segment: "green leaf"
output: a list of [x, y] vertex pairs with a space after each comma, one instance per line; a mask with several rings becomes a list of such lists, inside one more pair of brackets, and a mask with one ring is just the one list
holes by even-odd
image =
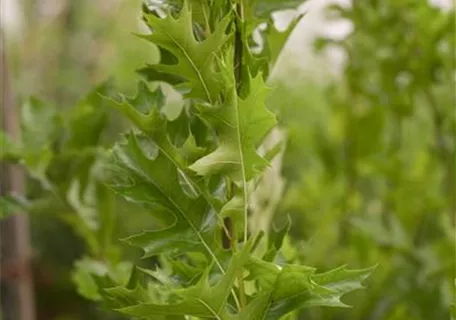
[[[163, 19], [151, 14], [145, 16], [146, 22], [153, 34], [140, 36], [160, 47], [162, 54], [162, 63], [155, 65], [149, 65], [147, 69], [142, 72], [147, 74], [149, 80], [164, 81], [174, 84], [176, 89], [182, 91], [185, 97], [197, 99], [212, 103], [218, 100], [219, 95], [223, 88], [223, 84], [221, 76], [217, 69], [218, 60], [222, 57], [222, 48], [230, 38], [226, 33], [228, 25], [230, 20], [228, 16], [218, 23], [216, 29], [202, 41], [195, 39], [192, 23], [192, 14], [187, 4], [185, 3], [178, 18], [168, 15]], [[172, 64], [163, 59], [165, 53], [166, 60], [170, 60], [169, 53], [177, 62]]]
[[193, 162], [204, 155], [206, 151], [206, 149], [202, 147], [199, 147], [196, 143], [195, 137], [191, 134], [190, 134], [183, 145], [179, 149], [179, 153], [184, 159], [186, 164], [187, 163], [188, 164]]
[[95, 187], [96, 203], [98, 226], [97, 233], [98, 237], [98, 241], [100, 244], [101, 250], [109, 260], [115, 260], [118, 256], [118, 249], [113, 242], [116, 236], [115, 233], [115, 224], [116, 220], [115, 201], [114, 194], [104, 185], [97, 181]]
[[[340, 307], [348, 307], [339, 299], [344, 295], [352, 291], [363, 288], [362, 282], [371, 274], [373, 268], [360, 270], [347, 270], [344, 266], [325, 273], [317, 274], [309, 274], [308, 282], [302, 279], [298, 282], [296, 278], [302, 278], [298, 268], [290, 269], [290, 274], [282, 278], [281, 283], [284, 289], [275, 295], [281, 298], [274, 301], [268, 313], [270, 319], [276, 319], [276, 317], [284, 315], [292, 311], [297, 309], [317, 306]], [[292, 292], [288, 289], [288, 285], [293, 286]], [[287, 285], [287, 281], [292, 282]], [[291, 283], [295, 283], [294, 287]]]
[[[145, 231], [141, 234], [129, 237], [126, 241], [131, 244], [143, 248], [145, 252], [145, 257], [169, 251], [181, 250], [185, 251], [202, 251], [213, 259], [215, 255], [215, 236], [218, 218], [216, 212], [220, 211], [220, 206], [206, 189], [203, 183], [194, 173], [187, 169], [186, 163], [190, 159], [202, 153], [202, 149], [197, 146], [193, 137], [187, 133], [187, 138], [182, 146], [178, 147], [171, 143], [177, 131], [181, 131], [183, 126], [173, 124], [181, 120], [168, 121], [159, 109], [163, 103], [162, 96], [158, 91], [151, 93], [147, 87], [141, 84], [135, 99], [125, 99], [121, 102], [114, 102], [114, 106], [130, 118], [135, 125], [145, 133], [143, 134], [130, 133], [125, 136], [125, 142], [117, 144], [112, 151], [112, 164], [109, 168], [110, 175], [115, 179], [107, 182], [111, 188], [129, 201], [139, 204], [151, 210], [152, 214], [166, 225], [164, 229], [153, 231]], [[138, 107], [137, 101], [146, 101], [147, 98], [149, 110], [145, 113], [141, 112]]]
[[69, 136], [65, 144], [65, 148], [74, 149], [79, 149], [97, 146], [100, 142], [102, 134], [108, 122], [108, 113], [107, 115], [108, 105], [102, 96], [109, 95], [111, 88], [111, 84], [107, 82], [96, 87], [88, 93], [86, 97], [78, 103], [78, 105], [70, 110], [68, 120], [68, 130]]
[[[237, 233], [241, 230], [247, 238], [246, 223], [247, 219], [248, 197], [247, 183], [253, 178], [264, 170], [269, 163], [257, 153], [257, 147], [275, 123], [275, 116], [263, 105], [268, 91], [260, 74], [255, 78], [249, 80], [249, 86], [250, 91], [247, 97], [243, 99], [237, 96], [236, 89], [232, 88], [231, 93], [224, 105], [215, 107], [204, 105], [198, 106], [200, 117], [211, 126], [219, 138], [219, 146], [211, 153], [199, 159], [188, 167], [199, 175], [208, 177], [217, 174], [224, 174], [232, 180], [239, 187], [240, 191], [225, 207], [225, 211], [230, 215], [239, 217], [241, 212], [244, 221], [235, 218]], [[242, 203], [242, 211], [240, 209], [240, 199]]]
[[230, 218], [232, 223], [233, 233], [236, 237], [240, 237], [244, 231], [245, 226], [244, 215], [244, 207], [245, 205], [244, 196], [239, 192], [233, 196], [229, 201], [225, 203], [220, 212], [219, 215], [222, 219], [226, 218]]
[[183, 286], [194, 284], [202, 275], [207, 267], [207, 263], [204, 263], [204, 265], [196, 265], [186, 260], [177, 257], [161, 256], [161, 264], [163, 268], [170, 274], [171, 281], [175, 282]]
[[0, 219], [4, 219], [17, 214], [22, 213], [26, 213], [29, 205], [28, 201], [17, 196], [11, 195], [6, 195], [8, 196], [4, 196], [0, 197]]
[[280, 266], [273, 263], [269, 262], [253, 257], [251, 257], [245, 267], [250, 272], [246, 280], [256, 280], [258, 287], [259, 292], [268, 292], [272, 289], [277, 278], [280, 272]]
[[278, 11], [290, 9], [296, 9], [307, 0], [254, 0], [252, 2], [254, 6], [254, 11], [257, 16], [266, 18], [270, 16], [273, 12]]
[[107, 266], [99, 262], [86, 258], [78, 261], [75, 264], [74, 270], [71, 277], [73, 282], [76, 286], [78, 293], [85, 298], [91, 300], [95, 301], [99, 301], [102, 297], [99, 293], [97, 284], [93, 277], [93, 276], [102, 277], [107, 275], [108, 271]]
[[11, 162], [13, 161], [17, 161], [20, 156], [20, 146], [13, 142], [11, 138], [4, 132], [0, 130], [0, 160], [2, 161], [6, 160]]
[[29, 98], [23, 105], [21, 109], [21, 127], [22, 131], [21, 138], [23, 148], [27, 148], [27, 152], [34, 153], [38, 152], [43, 148], [49, 148], [50, 143], [58, 136], [59, 122], [58, 116], [55, 108], [47, 105], [41, 101], [35, 98]]
[[87, 299], [95, 301], [99, 301], [106, 297], [106, 293], [103, 287], [100, 283], [119, 284], [123, 286], [127, 284], [127, 290], [131, 289], [130, 288], [128, 281], [133, 269], [131, 263], [126, 261], [115, 262], [111, 261], [100, 261], [89, 257], [85, 257], [75, 262], [71, 278], [76, 287], [80, 295]]
[[260, 293], [257, 297], [250, 302], [239, 314], [232, 318], [234, 320], [264, 320], [266, 315], [265, 313], [268, 308], [270, 304], [270, 293]]
[[109, 168], [114, 180], [108, 182], [109, 186], [115, 191], [128, 200], [150, 209], [152, 214], [167, 225], [164, 229], [153, 231], [145, 231], [141, 234], [129, 237], [126, 241], [133, 245], [142, 247], [145, 252], [145, 256], [149, 256], [178, 249], [185, 251], [201, 251], [214, 255], [212, 247], [216, 222], [215, 217], [206, 200], [202, 197], [195, 199], [188, 197], [179, 184], [179, 173], [178, 168], [171, 157], [163, 151], [159, 150], [153, 140], [146, 136], [131, 133], [125, 136], [125, 144], [117, 144], [113, 151], [114, 165]]
[[111, 102], [111, 106], [123, 113], [137, 128], [149, 134], [153, 134], [157, 132], [160, 132], [165, 129], [163, 121], [160, 118], [160, 110], [163, 106], [165, 101], [164, 96], [160, 88], [159, 88], [152, 93], [147, 85], [147, 84], [141, 81], [138, 85], [137, 93], [134, 97], [130, 98], [120, 95], [119, 97], [105, 96], [105, 98]]
[[247, 244], [242, 251], [234, 255], [228, 268], [223, 276], [217, 284], [212, 287], [209, 283], [209, 274], [207, 271], [197, 284], [189, 288], [183, 289], [178, 292], [181, 298], [181, 302], [166, 304], [144, 303], [125, 308], [120, 309], [121, 312], [136, 317], [156, 317], [169, 315], [173, 315], [177, 316], [182, 315], [206, 318], [225, 319], [227, 314], [227, 309], [228, 298], [231, 293], [238, 272], [247, 260], [251, 246]]
[[371, 274], [374, 271], [375, 267], [356, 270], [348, 270], [345, 265], [340, 267], [329, 271], [328, 272], [316, 274], [311, 277], [313, 282], [317, 285], [326, 289], [330, 289], [326, 293], [313, 295], [312, 299], [306, 303], [306, 306], [328, 306], [344, 307], [348, 306], [339, 300], [346, 294], [353, 291], [364, 288], [363, 283]]
[[30, 98], [24, 104], [21, 109], [21, 142], [19, 154], [22, 162], [27, 168], [30, 174], [46, 185], [48, 184], [46, 175], [46, 171], [52, 159], [52, 147], [58, 137], [60, 126], [60, 119], [55, 109], [34, 98]]
[[270, 261], [271, 263], [275, 259], [277, 254], [280, 250], [282, 246], [285, 236], [289, 233], [291, 226], [291, 221], [289, 217], [288, 216], [287, 222], [283, 228], [276, 230], [273, 225], [273, 227], [268, 238], [268, 249], [264, 257], [262, 258], [266, 261]]
[[244, 99], [237, 97], [234, 87], [231, 95], [224, 105], [218, 107], [200, 106], [200, 116], [213, 126], [220, 138], [220, 145], [216, 150], [192, 164], [190, 168], [200, 175], [209, 175], [219, 173], [224, 173], [231, 177], [234, 181], [243, 186], [251, 179], [265, 168], [269, 163], [255, 152], [257, 147], [276, 122], [274, 114], [267, 109], [264, 104], [268, 90], [263, 81], [261, 75], [250, 80], [250, 94]]
[[266, 43], [261, 54], [269, 62], [270, 68], [272, 71], [274, 67], [287, 42], [289, 39], [291, 34], [304, 16], [304, 14], [296, 14], [285, 30], [279, 31], [276, 27], [273, 20], [271, 18], [267, 24], [267, 28], [264, 32], [264, 39]]
[[315, 274], [316, 268], [299, 265], [286, 265], [281, 267], [273, 263], [258, 259], [251, 258], [246, 267], [250, 274], [246, 280], [253, 280], [257, 281], [259, 294], [251, 301], [253, 306], [240, 313], [235, 320], [248, 319], [246, 313], [253, 319], [279, 319], [292, 311], [304, 308], [317, 306], [346, 307], [346, 305], [340, 300], [342, 296], [352, 291], [363, 288], [362, 283], [371, 273], [373, 269], [353, 270], [347, 270], [344, 266], [325, 273]]
[[149, 301], [149, 294], [147, 290], [140, 284], [139, 268], [132, 268], [132, 270], [128, 283], [115, 286], [114, 287], [104, 288], [102, 294], [106, 295], [112, 302], [112, 308], [116, 309], [129, 306], [136, 303], [145, 302]]
[[214, 10], [208, 2], [199, 0], [166, 0], [164, 1], [149, 1], [149, 5], [145, 11], [145, 14], [149, 14], [151, 12], [155, 12], [156, 14], [160, 11], [163, 13], [170, 13], [174, 15], [178, 14], [187, 3], [189, 8], [191, 9], [193, 20], [199, 24], [205, 24], [208, 22], [208, 18], [211, 13], [211, 9]]

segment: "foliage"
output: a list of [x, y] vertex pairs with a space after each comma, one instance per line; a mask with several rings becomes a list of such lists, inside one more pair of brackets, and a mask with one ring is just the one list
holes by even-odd
[[[235, 2], [223, 0], [194, 1], [172, 1], [144, 6], [144, 20], [152, 33], [141, 37], [156, 45], [161, 55], [160, 63], [146, 66], [140, 72], [148, 81], [168, 83], [183, 95], [184, 105], [177, 117], [171, 118], [166, 114], [167, 101], [160, 84], [153, 89], [145, 82], [139, 82], [136, 97], [117, 96], [106, 86], [102, 86], [89, 95], [67, 120], [34, 99], [24, 106], [22, 117], [22, 140], [16, 145], [12, 142], [2, 157], [21, 163], [40, 186], [42, 193], [34, 199], [6, 198], [12, 209], [20, 207], [30, 212], [47, 211], [68, 222], [86, 243], [87, 255], [77, 262], [73, 278], [81, 295], [103, 303], [104, 307], [135, 318], [152, 319], [289, 319], [295, 310], [319, 306], [346, 307], [341, 298], [346, 294], [360, 288], [373, 269], [348, 270], [345, 266], [322, 273], [288, 258], [282, 248], [289, 228], [254, 232], [249, 217], [253, 198], [270, 166], [269, 161], [278, 154], [281, 144], [258, 150], [275, 125], [275, 116], [265, 105], [270, 89], [264, 83], [292, 29], [277, 33], [270, 14], [275, 10], [296, 5], [295, 1], [267, 1]], [[161, 222], [161, 228], [130, 235], [124, 242], [144, 250], [144, 258], [153, 257], [156, 262], [153, 268], [133, 267], [130, 261], [124, 261], [118, 246], [114, 242], [114, 199], [104, 184], [122, 198], [148, 211], [153, 218]], [[99, 141], [107, 120], [106, 104], [111, 105], [132, 122], [135, 128], [126, 133], [106, 153]], [[252, 34], [262, 22], [267, 24], [263, 44], [256, 52], [252, 48]]]
[[[143, 28], [139, 20], [139, 11], [141, 0], [124, 0], [105, 2], [94, 2], [89, 0], [49, 2], [23, 0], [14, 2], [19, 9], [18, 29], [3, 29], [5, 56], [9, 67], [13, 99], [19, 105], [30, 95], [38, 96], [45, 101], [52, 101], [52, 105], [47, 105], [48, 110], [56, 110], [66, 118], [70, 112], [78, 113], [78, 102], [81, 97], [99, 82], [111, 77], [115, 78], [116, 85], [123, 90], [135, 92], [136, 84], [136, 75], [133, 71], [141, 66], [145, 61], [152, 62], [157, 60], [157, 50], [130, 34]], [[84, 241], [72, 232], [72, 227], [61, 219], [52, 219], [48, 214], [31, 214], [30, 219], [31, 238], [33, 250], [32, 265], [38, 318], [67, 318], [98, 319], [102, 317], [96, 310], [94, 304], [79, 298], [69, 279], [72, 272], [74, 261], [84, 254]], [[116, 238], [122, 237], [131, 230], [141, 226], [154, 224], [144, 212], [137, 212], [137, 218], [133, 220], [127, 218], [131, 208], [123, 202], [116, 199], [115, 203], [116, 215]], [[112, 140], [124, 126], [114, 113], [103, 134], [103, 141]], [[27, 197], [37, 198], [41, 197], [41, 187], [33, 180], [27, 182]], [[124, 248], [124, 254], [132, 258], [140, 254], [133, 248]], [[4, 152], [4, 143], [0, 136], [0, 153]], [[0, 203], [0, 210], [7, 207], [4, 203]], [[8, 202], [10, 206], [16, 202]], [[83, 124], [81, 131], [86, 129]], [[40, 210], [45, 213], [49, 210]]]
[[[21, 136], [19, 141], [14, 141], [2, 132], [2, 139], [8, 142], [1, 155], [2, 160], [21, 165], [26, 168], [29, 179], [26, 195], [13, 194], [0, 198], [2, 205], [0, 214], [3, 218], [19, 212], [28, 212], [34, 217], [41, 217], [41, 221], [58, 220], [79, 236], [84, 243], [86, 257], [76, 262], [73, 280], [78, 286], [78, 291], [82, 296], [90, 298], [96, 297], [86, 280], [88, 271], [96, 268], [98, 273], [107, 270], [118, 278], [122, 278], [122, 272], [128, 277], [131, 267], [129, 263], [121, 260], [120, 248], [115, 242], [115, 198], [103, 184], [100, 173], [100, 167], [104, 160], [103, 146], [106, 142], [105, 130], [109, 121], [107, 103], [101, 98], [100, 93], [107, 94], [111, 86], [107, 83], [96, 88], [76, 106], [66, 112], [58, 113], [54, 108], [35, 98], [27, 100], [21, 109]], [[50, 270], [39, 270], [37, 276], [47, 277], [66, 294], [67, 286], [59, 284], [58, 267], [52, 267], [54, 274], [50, 275]], [[53, 292], [40, 287], [42, 296], [38, 296], [38, 301], [43, 301]], [[65, 259], [62, 254], [59, 259]], [[66, 241], [60, 237], [59, 241]]]
[[131, 36], [131, 32], [137, 32], [142, 27], [138, 22], [138, 8], [142, 0], [121, 0], [109, 3], [86, 0], [75, 1], [62, 1], [57, 4], [48, 2], [36, 2], [32, 0], [21, 0], [17, 6], [23, 10], [23, 17], [19, 16], [19, 29], [9, 33], [5, 31], [5, 48], [10, 64], [15, 94], [22, 98], [34, 95], [55, 103], [58, 109], [72, 106], [95, 85], [109, 77], [115, 77], [116, 81], [123, 89], [135, 91], [135, 74], [131, 71], [140, 67], [145, 61], [154, 62], [157, 58], [157, 51]]
[[[302, 262], [324, 268], [345, 261], [358, 265], [380, 264], [370, 291], [350, 296], [349, 301], [356, 301], [356, 307], [348, 314], [342, 310], [308, 310], [301, 315], [306, 319], [447, 319], [454, 296], [453, 284], [455, 265], [454, 219], [455, 211], [455, 168], [454, 55], [451, 51], [454, 46], [454, 11], [443, 11], [425, 2], [407, 1], [355, 1], [350, 8], [335, 6], [330, 8], [331, 17], [347, 19], [353, 24], [353, 30], [344, 40], [319, 39], [316, 44], [319, 48], [340, 48], [348, 55], [342, 78], [325, 88], [313, 88], [303, 81], [281, 89], [272, 96], [270, 103], [279, 109], [289, 138], [284, 159], [284, 173], [289, 183], [277, 214], [291, 213], [294, 223], [291, 232], [295, 243], [304, 238], [295, 253]], [[299, 87], [306, 85], [306, 92]]]

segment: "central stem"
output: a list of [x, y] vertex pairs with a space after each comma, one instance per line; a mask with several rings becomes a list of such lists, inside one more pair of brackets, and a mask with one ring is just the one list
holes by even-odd
[[244, 12], [242, 0], [239, 0], [236, 5], [236, 16], [237, 14], [236, 21], [235, 39], [234, 48], [234, 61], [235, 75], [236, 87], [239, 96], [241, 90], [242, 78], [242, 64], [243, 56], [242, 33], [242, 24], [244, 17]]
[[[236, 4], [235, 27], [234, 52], [234, 63], [235, 81], [236, 85], [237, 95], [240, 96], [242, 87], [243, 47], [242, 30], [242, 26], [244, 19], [244, 15], [243, 0], [238, 0]], [[243, 279], [243, 269], [239, 269], [237, 275], [237, 280], [239, 288], [239, 295], [241, 307], [242, 308], [246, 305], [247, 301], [246, 300], [245, 289]], [[247, 217], [245, 217], [245, 222], [244, 239], [247, 239], [247, 226], [248, 224]], [[236, 250], [236, 246], [231, 249]], [[235, 243], [236, 241], [231, 242]]]

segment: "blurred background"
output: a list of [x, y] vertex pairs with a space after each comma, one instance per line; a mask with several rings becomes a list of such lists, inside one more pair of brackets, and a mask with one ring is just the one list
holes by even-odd
[[[355, 306], [347, 310], [320, 308], [304, 310], [298, 319], [315, 320], [408, 320], [449, 319], [449, 309], [454, 300], [456, 185], [455, 19], [452, 1], [398, 0], [325, 1], [309, 0], [298, 9], [306, 14], [292, 35], [270, 80], [275, 88], [268, 102], [270, 108], [277, 113], [287, 138], [287, 148], [281, 162], [282, 198], [274, 205], [274, 215], [279, 218], [289, 214], [294, 222], [285, 248], [289, 257], [323, 270], [346, 264], [353, 269], [379, 264], [366, 289], [348, 296], [346, 302]], [[15, 106], [19, 105], [30, 95], [39, 97], [58, 111], [70, 110], [95, 86], [112, 77], [121, 93], [134, 94], [138, 77], [133, 71], [158, 59], [156, 48], [131, 34], [143, 31], [140, 15], [141, 0], [1, 0], [2, 68], [8, 67], [10, 90]], [[116, 315], [104, 312], [91, 301], [80, 296], [74, 287], [73, 264], [83, 256], [85, 242], [65, 222], [42, 215], [31, 215], [32, 268], [38, 320], [121, 319]], [[152, 224], [147, 215], [118, 202], [116, 227], [121, 238], [132, 231]], [[103, 141], [108, 145], [124, 127], [112, 120]], [[277, 13], [277, 25], [286, 24], [291, 12]], [[6, 263], [2, 262], [2, 285], [11, 276]], [[121, 247], [127, 257], [138, 257], [139, 253], [128, 247]], [[2, 298], [3, 319], [7, 320], [8, 302]], [[32, 180], [27, 187], [29, 193], [35, 193]]]

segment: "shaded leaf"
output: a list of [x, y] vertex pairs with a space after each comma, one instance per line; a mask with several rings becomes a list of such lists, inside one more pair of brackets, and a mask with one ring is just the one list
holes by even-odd
[[113, 151], [113, 165], [109, 169], [114, 180], [108, 182], [109, 186], [115, 191], [128, 200], [146, 207], [152, 211], [151, 213], [166, 224], [166, 228], [155, 231], [146, 231], [139, 235], [129, 237], [126, 241], [131, 244], [142, 247], [146, 256], [179, 249], [186, 251], [203, 251], [214, 254], [211, 248], [214, 236], [215, 218], [204, 198], [200, 197], [196, 199], [189, 198], [182, 189], [179, 183], [178, 169], [173, 161], [162, 151], [157, 151], [157, 147], [151, 139], [145, 136], [131, 133], [125, 136], [125, 144], [118, 144]]
[[[183, 126], [175, 126], [173, 122], [181, 120], [168, 121], [159, 109], [162, 102], [161, 94], [149, 92], [147, 87], [141, 86], [135, 99], [124, 99], [120, 102], [114, 102], [114, 106], [126, 115], [144, 134], [132, 133], [125, 135], [125, 141], [116, 145], [112, 151], [112, 165], [108, 169], [113, 180], [108, 182], [111, 188], [128, 200], [150, 209], [152, 214], [166, 225], [164, 229], [153, 231], [145, 231], [141, 234], [129, 237], [126, 241], [130, 244], [144, 248], [146, 256], [177, 250], [190, 251], [201, 251], [214, 258], [215, 235], [218, 219], [216, 213], [220, 208], [203, 184], [186, 166], [186, 162], [202, 152], [190, 134], [184, 144], [179, 147], [174, 146], [171, 141], [176, 131], [181, 131]], [[146, 113], [139, 111], [136, 103], [141, 95], [148, 99], [148, 109]], [[166, 129], [168, 134], [163, 134]]]
[[228, 268], [219, 282], [212, 287], [209, 283], [209, 275], [207, 271], [195, 286], [178, 291], [182, 301], [177, 303], [167, 304], [160, 304], [146, 303], [120, 309], [121, 312], [136, 317], [146, 317], [172, 315], [183, 315], [206, 318], [224, 319], [227, 313], [226, 309], [226, 305], [239, 269], [241, 268], [248, 258], [251, 247], [247, 246], [239, 253], [234, 255]]
[[289, 217], [288, 216], [287, 223], [280, 229], [275, 229], [273, 225], [273, 227], [268, 237], [268, 244], [267, 251], [263, 258], [266, 261], [274, 261], [275, 258], [277, 254], [281, 248], [285, 237], [289, 232], [291, 227], [291, 221]]
[[20, 156], [20, 146], [14, 142], [12, 140], [5, 132], [1, 131], [0, 132], [0, 160], [13, 162], [17, 161]]
[[29, 206], [29, 204], [27, 200], [17, 196], [11, 195], [6, 195], [8, 196], [4, 196], [0, 197], [0, 219], [4, 219], [14, 215], [22, 213], [26, 213]]

